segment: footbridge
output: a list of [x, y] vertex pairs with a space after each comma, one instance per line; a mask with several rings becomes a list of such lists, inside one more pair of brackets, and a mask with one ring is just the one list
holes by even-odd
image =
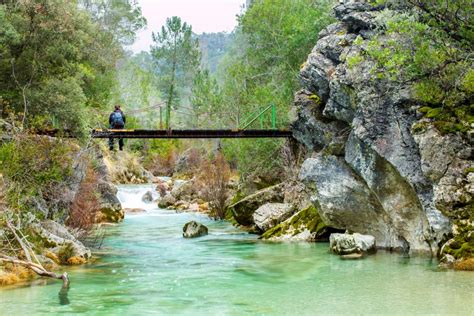
[[292, 138], [292, 132], [288, 130], [278, 129], [248, 129], [244, 130], [238, 129], [180, 129], [158, 130], [141, 130], [111, 129], [96, 129], [92, 131], [92, 138], [129, 138], [144, 139], [148, 138], [177, 139], [184, 138], [191, 139], [234, 138]]
[[[250, 114], [239, 124], [238, 128], [232, 129], [152, 129], [148, 130], [142, 129], [96, 129], [92, 130], [92, 138], [124, 138], [147, 139], [151, 138], [174, 139], [186, 138], [191, 139], [233, 138], [292, 138], [292, 132], [287, 129], [278, 129], [276, 125], [277, 119], [276, 105], [272, 104], [262, 109]], [[259, 129], [250, 129], [250, 127], [254, 127], [259, 124]]]

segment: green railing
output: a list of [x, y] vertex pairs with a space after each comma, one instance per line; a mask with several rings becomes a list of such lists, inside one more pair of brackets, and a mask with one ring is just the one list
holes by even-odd
[[271, 122], [271, 127], [272, 129], [276, 129], [276, 114], [277, 116], [276, 108], [275, 104], [271, 104], [264, 109], [260, 111], [256, 111], [247, 116], [241, 123], [239, 126], [240, 131], [241, 130], [245, 130], [247, 128], [256, 121], [259, 120], [261, 129], [264, 129], [264, 122], [265, 114], [269, 112], [270, 112]]

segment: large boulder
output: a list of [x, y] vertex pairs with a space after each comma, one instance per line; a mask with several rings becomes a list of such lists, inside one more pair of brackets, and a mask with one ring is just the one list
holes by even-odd
[[364, 235], [356, 233], [352, 234], [346, 234], [335, 233], [330, 235], [330, 250], [335, 253], [340, 255], [357, 254], [363, 253], [368, 254], [376, 252], [376, 248], [375, 237], [370, 235]]
[[69, 232], [67, 228], [56, 222], [51, 220], [45, 220], [41, 222], [35, 222], [30, 225], [36, 236], [41, 240], [43, 245], [56, 255], [60, 256], [64, 249], [68, 250], [67, 258], [64, 263], [66, 263], [68, 259], [74, 257], [86, 260], [91, 257], [91, 251], [87, 248]]
[[275, 241], [311, 241], [327, 240], [328, 233], [333, 230], [327, 226], [322, 220], [317, 209], [312, 205], [310, 205], [305, 208], [297, 212], [292, 216], [274, 227], [269, 229], [262, 235], [262, 239], [265, 239]]
[[290, 217], [294, 213], [295, 209], [293, 205], [285, 203], [266, 203], [258, 208], [253, 215], [253, 219], [255, 224], [260, 230], [264, 232], [280, 223]]
[[100, 181], [98, 186], [100, 195], [100, 207], [98, 215], [96, 221], [99, 223], [105, 223], [103, 222], [112, 223], [116, 223], [122, 221], [124, 218], [124, 212], [121, 204], [116, 195], [117, 193], [117, 189], [112, 183], [104, 181]]
[[240, 224], [246, 226], [250, 226], [254, 224], [253, 214], [259, 207], [267, 203], [279, 203], [283, 202], [284, 198], [283, 188], [283, 184], [277, 184], [279, 185], [272, 186], [256, 192], [244, 198], [229, 206], [229, 208], [233, 215], [236, 221]]
[[315, 188], [311, 199], [319, 205], [319, 213], [325, 224], [332, 227], [343, 230], [348, 229], [376, 236], [379, 245], [383, 247], [392, 247], [397, 244], [397, 239], [392, 233], [391, 224], [388, 217], [379, 201], [366, 184], [350, 167], [341, 157], [319, 155], [315, 158], [307, 159], [304, 163], [301, 169], [300, 176], [301, 180], [307, 184], [307, 186]]
[[199, 223], [194, 221], [193, 221], [186, 223], [183, 228], [183, 237], [186, 238], [194, 238], [203, 236], [208, 234], [208, 228], [202, 224]]

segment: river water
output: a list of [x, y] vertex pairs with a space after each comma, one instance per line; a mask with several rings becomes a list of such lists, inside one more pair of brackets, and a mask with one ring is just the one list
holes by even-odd
[[[386, 315], [443, 314], [474, 315], [474, 273], [438, 270], [436, 262], [419, 258], [408, 259], [399, 255], [382, 252], [360, 261], [344, 261], [328, 252], [328, 243], [275, 243], [259, 241], [256, 236], [242, 232], [225, 222], [213, 221], [201, 215], [162, 210], [141, 201], [141, 197], [151, 185], [120, 186], [118, 195], [125, 207], [147, 208], [146, 214], [127, 215], [123, 223], [109, 228], [102, 252], [94, 263], [85, 266], [70, 268], [71, 286], [68, 292], [60, 291], [61, 283], [52, 280], [42, 281], [27, 286], [0, 290], [0, 315], [82, 314], [87, 315], [244, 315], [287, 315], [382, 314]], [[194, 239], [182, 239], [182, 226], [189, 220], [196, 220], [208, 226], [209, 236]]]

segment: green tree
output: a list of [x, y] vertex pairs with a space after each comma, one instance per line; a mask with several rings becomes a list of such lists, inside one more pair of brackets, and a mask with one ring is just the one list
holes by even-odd
[[199, 49], [197, 40], [192, 37], [192, 27], [178, 17], [175, 16], [167, 19], [166, 24], [159, 33], [153, 33], [153, 38], [154, 44], [151, 51], [157, 65], [158, 71], [161, 78], [161, 89], [166, 101], [166, 114], [165, 118], [166, 124], [166, 129], [170, 128], [171, 111], [172, 106], [176, 106], [180, 96], [180, 91], [185, 87], [191, 86], [193, 75], [198, 68], [200, 61]]
[[100, 27], [104, 32], [110, 35], [110, 39], [123, 45], [132, 45], [136, 38], [136, 32], [146, 26], [146, 20], [142, 15], [141, 9], [138, 5], [138, 1], [134, 0], [79, 0], [79, 5], [87, 10], [91, 14], [92, 18]]
[[219, 127], [221, 121], [217, 114], [221, 112], [223, 105], [222, 93], [216, 79], [212, 77], [207, 69], [203, 70], [200, 70], [196, 75], [193, 82], [191, 102], [194, 116], [194, 123], [195, 127]]

